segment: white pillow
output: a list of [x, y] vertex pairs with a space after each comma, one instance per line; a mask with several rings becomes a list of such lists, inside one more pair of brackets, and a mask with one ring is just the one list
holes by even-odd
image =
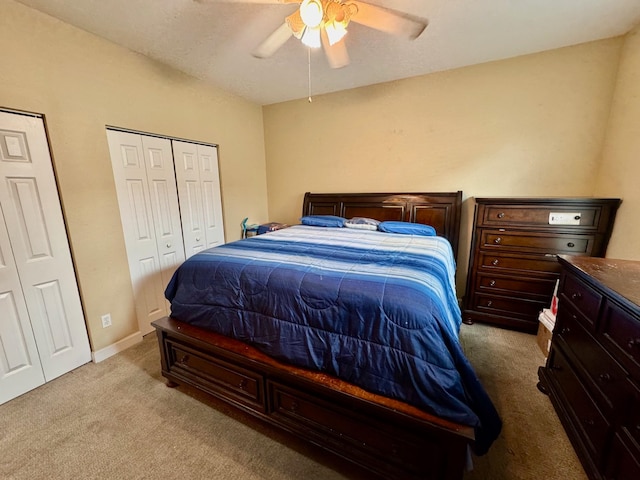
[[363, 217], [353, 217], [345, 222], [345, 227], [350, 228], [360, 229], [367, 230], [377, 230], [380, 222], [374, 219]]
[[365, 224], [351, 223], [348, 221], [343, 225], [347, 228], [359, 229], [366, 230], [375, 231], [378, 229], [377, 225]]

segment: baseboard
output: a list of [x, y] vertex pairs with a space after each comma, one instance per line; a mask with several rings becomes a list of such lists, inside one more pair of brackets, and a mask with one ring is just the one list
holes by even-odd
[[143, 338], [142, 334], [138, 331], [120, 340], [119, 341], [104, 348], [91, 353], [92, 359], [94, 363], [98, 363], [138, 343], [142, 342]]

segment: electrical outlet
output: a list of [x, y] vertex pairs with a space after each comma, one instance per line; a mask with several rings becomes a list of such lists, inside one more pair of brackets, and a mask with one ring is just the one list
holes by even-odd
[[102, 326], [104, 328], [106, 328], [112, 325], [112, 322], [110, 314], [109, 313], [101, 316]]

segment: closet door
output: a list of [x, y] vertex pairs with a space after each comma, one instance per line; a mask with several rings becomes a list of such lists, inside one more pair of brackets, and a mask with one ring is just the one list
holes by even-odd
[[173, 140], [173, 144], [175, 168], [179, 198], [185, 251], [187, 258], [204, 249], [216, 246], [224, 243], [224, 233], [218, 165], [217, 148], [213, 146], [203, 145]]
[[222, 211], [222, 206], [219, 173], [218, 153], [217, 147], [205, 145], [197, 145], [200, 170], [200, 178], [202, 186], [204, 222], [206, 238], [206, 247], [210, 248], [224, 243], [224, 233]]
[[[0, 172], [0, 206], [2, 210], [16, 269], [18, 275], [44, 375], [47, 381], [90, 361], [90, 348], [78, 289], [43, 122], [41, 118], [0, 112], [0, 147], [1, 151]], [[28, 336], [26, 330], [22, 330], [23, 339]], [[7, 318], [3, 315], [0, 322], [5, 323]]]
[[107, 133], [130, 270], [140, 331], [145, 334], [153, 330], [149, 323], [168, 314], [168, 303], [164, 297], [164, 290], [175, 269], [184, 259], [184, 251], [170, 140], [108, 129]]
[[0, 321], [0, 404], [18, 396], [43, 384], [45, 380], [30, 322], [16, 266], [13, 258], [13, 254], [1, 209], [0, 210], [0, 310], [2, 314]]
[[147, 136], [142, 136], [142, 140], [153, 220], [162, 281], [164, 287], [168, 284], [175, 270], [185, 259], [184, 248], [176, 183], [171, 146], [167, 139]]

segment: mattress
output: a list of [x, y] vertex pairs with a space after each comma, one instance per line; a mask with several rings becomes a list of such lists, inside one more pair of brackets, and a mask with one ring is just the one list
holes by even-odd
[[474, 427], [476, 431], [476, 453], [483, 454], [501, 430], [501, 421], [490, 399], [465, 356], [458, 339], [461, 317], [455, 291], [455, 262], [449, 242], [443, 237], [407, 235], [343, 228], [330, 228], [299, 225], [205, 250], [191, 257], [177, 269], [165, 291], [174, 318], [251, 344], [270, 356], [295, 365], [331, 374], [372, 392], [401, 400], [442, 418]]

